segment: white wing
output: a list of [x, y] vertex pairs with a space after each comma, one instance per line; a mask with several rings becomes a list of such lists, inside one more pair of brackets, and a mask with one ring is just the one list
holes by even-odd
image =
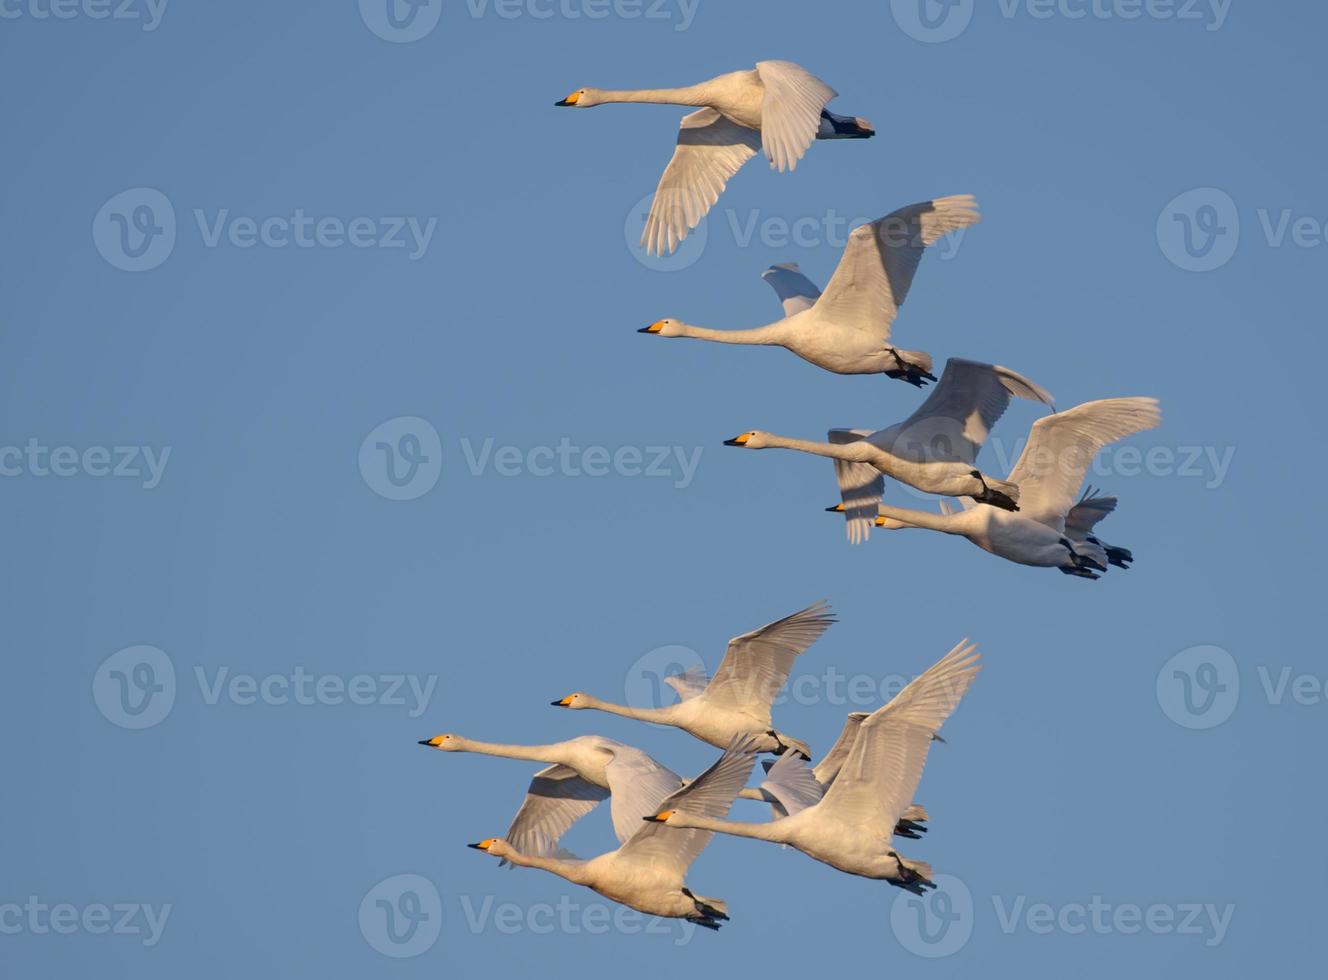
[[756, 69], [765, 90], [761, 108], [761, 143], [773, 169], [780, 171], [793, 170], [815, 138], [821, 122], [821, 111], [837, 93], [822, 81], [796, 64], [785, 61], [757, 62]]
[[766, 776], [759, 788], [774, 798], [772, 810], [776, 819], [792, 815], [817, 803], [823, 797], [824, 789], [798, 752], [785, 752], [772, 763], [764, 763]]
[[1028, 443], [1008, 479], [1020, 487], [1019, 508], [1022, 515], [1063, 532], [1065, 518], [1075, 502], [1074, 497], [1095, 455], [1103, 446], [1132, 434], [1157, 427], [1162, 421], [1156, 398], [1132, 397], [1089, 402], [1066, 411], [1038, 419], [1032, 427]]
[[662, 255], [672, 253], [717, 201], [728, 181], [758, 150], [761, 138], [757, 132], [733, 123], [712, 108], [704, 108], [683, 117], [675, 151], [659, 182], [641, 238], [641, 244], [649, 254]]
[[863, 721], [846, 762], [821, 803], [839, 819], [882, 837], [889, 837], [910, 804], [920, 778], [935, 733], [953, 711], [981, 668], [975, 646], [964, 641], [900, 692], [893, 700]]
[[643, 818], [659, 811], [661, 803], [682, 785], [681, 778], [642, 751], [626, 746], [620, 746], [611, 750], [613, 758], [605, 768], [611, 792], [610, 805], [614, 831], [620, 843], [624, 843], [635, 835], [640, 828]]
[[762, 725], [770, 726], [770, 704], [786, 680], [796, 658], [814, 643], [835, 620], [823, 600], [797, 613], [730, 640], [721, 664], [704, 692], [704, 699], [717, 708], [746, 712]]
[[854, 229], [834, 274], [815, 308], [836, 323], [861, 329], [884, 342], [889, 340], [891, 327], [908, 293], [924, 250], [946, 233], [975, 224], [980, 220], [976, 199], [969, 195], [959, 195], [919, 203], [898, 210], [874, 222]]
[[559, 840], [570, 827], [609, 795], [609, 791], [585, 781], [572, 768], [556, 763], [540, 771], [532, 779], [526, 796], [504, 838], [521, 854], [547, 856], [556, 852]]
[[1094, 490], [1090, 486], [1065, 518], [1065, 530], [1071, 537], [1081, 540], [1091, 534], [1095, 526], [1103, 519], [1114, 511], [1118, 503], [1117, 497], [1096, 496]]
[[869, 715], [865, 712], [853, 712], [847, 716], [839, 737], [819, 763], [813, 769], [814, 776], [823, 787], [829, 787], [838, 775], [849, 754], [862, 723]]
[[697, 666], [693, 666], [688, 668], [681, 674], [667, 676], [662, 679], [676, 692], [681, 702], [697, 696], [703, 692], [710, 679], [703, 669]]
[[820, 291], [811, 280], [801, 272], [796, 262], [773, 265], [762, 274], [762, 278], [774, 289], [780, 300], [786, 317], [790, 317], [812, 307], [820, 295]]
[[905, 420], [872, 437], [871, 442], [897, 456], [917, 462], [957, 460], [973, 464], [991, 429], [1006, 411], [1013, 397], [1027, 398], [1054, 407], [1054, 400], [1049, 392], [1025, 377], [1004, 367], [956, 358], [947, 361], [942, 377], [919, 408]]
[[[874, 466], [864, 463], [833, 459], [833, 465], [845, 513], [847, 538], [853, 545], [868, 539], [884, 493], [884, 477]], [[833, 429], [828, 432], [828, 442], [841, 445], [866, 439], [873, 434], [870, 430], [856, 429]]]
[[[656, 812], [673, 809], [716, 819], [727, 816], [734, 800], [750, 775], [756, 756], [753, 739], [740, 739], [734, 741], [714, 765], [663, 801]], [[710, 840], [712, 832], [686, 828], [672, 828], [663, 823], [642, 822], [640, 828], [616, 853], [621, 858], [675, 871], [681, 877]]]

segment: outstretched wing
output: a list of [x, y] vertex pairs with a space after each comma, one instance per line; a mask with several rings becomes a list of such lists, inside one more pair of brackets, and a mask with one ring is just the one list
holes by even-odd
[[1038, 419], [1032, 427], [1028, 443], [1008, 478], [1020, 488], [1019, 505], [1021, 514], [1061, 531], [1065, 529], [1065, 519], [1075, 502], [1074, 497], [1096, 453], [1104, 446], [1132, 434], [1157, 427], [1162, 421], [1157, 399], [1142, 397], [1129, 397], [1089, 402], [1063, 412]]
[[609, 795], [609, 791], [583, 780], [572, 768], [556, 763], [540, 771], [533, 777], [526, 796], [504, 837], [520, 854], [546, 856], [555, 854], [560, 839], [571, 826]]
[[763, 725], [770, 726], [770, 709], [774, 698], [785, 682], [796, 658], [814, 643], [835, 620], [826, 602], [822, 601], [796, 613], [731, 640], [721, 663], [703, 696], [713, 707], [744, 712]]
[[1080, 499], [1070, 511], [1065, 520], [1065, 532], [1075, 538], [1082, 540], [1092, 533], [1096, 525], [1115, 510], [1118, 500], [1113, 496], [1096, 496], [1093, 488], [1089, 487]]
[[780, 171], [793, 170], [815, 138], [820, 125], [822, 109], [838, 94], [822, 81], [796, 64], [785, 61], [765, 61], [757, 63], [756, 70], [765, 90], [761, 108], [761, 143], [773, 169]]
[[863, 721], [845, 764], [829, 789], [821, 805], [843, 821], [881, 837], [888, 837], [908, 808], [919, 782], [934, 735], [953, 711], [981, 668], [975, 646], [964, 641], [902, 690], [898, 695]]
[[876, 221], [854, 229], [834, 274], [817, 304], [817, 309], [840, 324], [865, 330], [883, 343], [888, 342], [892, 325], [908, 293], [924, 251], [946, 233], [973, 225], [980, 220], [976, 199], [970, 195], [959, 195], [918, 203], [898, 210]]
[[[734, 800], [750, 775], [756, 758], [755, 739], [743, 738], [734, 741], [720, 758], [706, 771], [664, 800], [655, 812], [674, 809], [718, 820], [727, 816]], [[654, 868], [675, 871], [680, 879], [712, 837], [712, 832], [687, 828], [672, 828], [663, 823], [643, 821], [639, 829], [617, 852], [619, 858], [650, 865]]]
[[776, 819], [792, 815], [819, 802], [825, 789], [808, 767], [799, 752], [785, 752], [773, 762], [764, 762], [765, 778], [759, 788], [773, 797], [772, 810]]
[[917, 462], [956, 459], [973, 465], [991, 429], [1006, 411], [1013, 396], [1038, 401], [1054, 408], [1054, 400], [1048, 391], [1025, 377], [1004, 367], [951, 357], [947, 362], [942, 377], [919, 408], [904, 421], [888, 428], [871, 442], [897, 456]]
[[684, 117], [681, 122], [675, 151], [658, 184], [640, 242], [649, 254], [663, 255], [672, 253], [717, 201], [728, 181], [760, 148], [760, 135], [755, 131], [733, 123], [712, 108], [703, 108]]
[[646, 753], [631, 747], [623, 745], [611, 749], [612, 757], [605, 770], [611, 793], [610, 805], [614, 831], [620, 843], [624, 843], [635, 835], [640, 828], [643, 818], [657, 812], [664, 799], [681, 787], [682, 781], [678, 775], [660, 764]]
[[820, 291], [810, 279], [801, 272], [796, 262], [773, 265], [762, 274], [762, 278], [774, 289], [780, 300], [786, 317], [790, 317], [812, 307], [820, 295]]
[[[865, 463], [834, 459], [833, 464], [845, 515], [847, 539], [854, 544], [867, 540], [884, 493], [884, 476], [874, 467]], [[870, 430], [856, 429], [833, 429], [828, 432], [828, 441], [833, 444], [842, 445], [866, 439], [873, 434]]]
[[812, 770], [817, 781], [827, 788], [833, 783], [847, 759], [862, 723], [868, 716], [868, 712], [852, 712], [847, 716], [839, 737], [819, 763]]

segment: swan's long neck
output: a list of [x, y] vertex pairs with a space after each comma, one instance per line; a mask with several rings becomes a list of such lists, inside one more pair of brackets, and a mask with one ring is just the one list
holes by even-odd
[[596, 103], [642, 103], [693, 106], [709, 106], [709, 92], [703, 84], [675, 88], [624, 90], [596, 90], [595, 95]]
[[883, 450], [864, 440], [841, 444], [818, 442], [767, 434], [764, 441], [767, 447], [792, 449], [834, 459], [868, 464], [897, 479], [912, 483], [920, 467]]
[[588, 699], [590, 708], [621, 716], [638, 720], [661, 724], [671, 724], [674, 706], [668, 706], [661, 708], [639, 708], [602, 701], [598, 699]]
[[745, 345], [770, 345], [783, 346], [785, 339], [785, 334], [782, 328], [782, 320], [758, 328], [718, 330], [681, 323], [678, 328], [679, 335], [684, 337], [722, 343]]
[[551, 857], [528, 855], [509, 850], [502, 855], [514, 865], [537, 868], [557, 875], [573, 883], [585, 884], [587, 880], [583, 863], [566, 861]]
[[715, 819], [695, 814], [679, 813], [680, 820], [675, 818], [668, 821], [671, 826], [687, 827], [731, 835], [782, 843], [786, 842], [787, 836], [779, 820], [761, 823], [752, 823]]
[[962, 518], [963, 514], [946, 515], [910, 509], [881, 505], [879, 509], [879, 515], [902, 522], [912, 527], [920, 528], [961, 535], [965, 533]]
[[561, 761], [561, 754], [552, 746], [529, 746], [494, 743], [463, 739], [459, 750], [476, 753], [521, 760], [552, 763]]

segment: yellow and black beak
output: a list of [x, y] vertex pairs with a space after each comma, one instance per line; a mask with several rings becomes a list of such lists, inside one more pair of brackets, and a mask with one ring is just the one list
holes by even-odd
[[578, 104], [580, 97], [580, 93], [576, 92], [555, 103], [555, 107], [562, 107], [575, 106]]
[[663, 321], [656, 321], [645, 327], [638, 330], [637, 333], [650, 334], [658, 334], [661, 332], [663, 325]]
[[732, 446], [741, 447], [746, 445], [750, 437], [749, 433], [744, 433], [734, 438], [724, 441], [724, 446]]
[[826, 512], [835, 513], [842, 513], [845, 509], [844, 505], [841, 503], [830, 507], [826, 507]]
[[664, 823], [672, 816], [675, 811], [671, 810], [666, 810], [652, 815], [643, 817], [643, 821]]
[[487, 852], [493, 844], [494, 839], [486, 839], [477, 843], [468, 844], [467, 847]]
[[420, 740], [417, 744], [430, 747], [439, 747], [442, 741], [441, 736], [436, 736], [432, 738], [424, 740]]
[[561, 699], [553, 701], [549, 704], [553, 706], [569, 707], [572, 699], [570, 695]]

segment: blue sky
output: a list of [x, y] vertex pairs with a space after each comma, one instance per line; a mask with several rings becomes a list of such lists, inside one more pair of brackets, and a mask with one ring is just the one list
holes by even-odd
[[[1324, 350], [1318, 288], [1325, 255], [1321, 48], [1328, 13], [1309, 5], [1111, 0], [909, 4], [457, 0], [395, 15], [371, 1], [308, 5], [0, 1], [6, 159], [0, 244], [0, 491], [9, 519], [0, 581], [10, 601], [0, 713], [8, 804], [0, 846], [0, 958], [24, 977], [312, 972], [327, 977], [534, 970], [651, 978], [696, 968], [797, 974], [824, 966], [961, 975], [1281, 974], [1303, 967], [1325, 894], [1321, 760], [1325, 669], [1311, 625], [1322, 546], [1305, 521], [1325, 469], [1304, 438]], [[533, 766], [417, 748], [436, 732], [531, 744], [597, 732], [639, 745], [682, 773], [700, 772], [715, 752], [681, 733], [547, 706], [577, 688], [621, 701], [690, 657], [715, 665], [727, 638], [826, 597], [842, 618], [799, 664], [800, 693], [777, 708], [776, 724], [824, 750], [843, 720], [971, 635], [988, 664], [935, 750], [917, 796], [933, 813], [932, 833], [903, 850], [948, 877], [944, 897], [925, 907], [897, 903], [898, 891], [751, 841], [717, 840], [691, 869], [695, 889], [728, 900], [734, 919], [718, 936], [620, 918], [595, 895], [535, 871], [506, 872], [462, 845], [504, 831]], [[850, 219], [953, 192], [977, 194], [985, 221], [923, 266], [896, 330], [903, 347], [1004, 363], [1051, 389], [1061, 405], [1139, 393], [1161, 398], [1166, 424], [1104, 459], [1091, 480], [1122, 499], [1103, 536], [1136, 551], [1137, 566], [1092, 583], [1002, 563], [959, 540], [896, 533], [852, 549], [824, 507], [836, 498], [828, 464], [793, 454], [724, 450], [720, 441], [750, 427], [815, 438], [830, 426], [880, 426], [908, 415], [919, 396], [905, 384], [824, 374], [786, 353], [638, 337], [635, 329], [666, 315], [717, 327], [758, 326], [778, 313], [760, 270], [790, 260], [824, 284]], [[842, 93], [831, 108], [873, 121], [875, 140], [815, 145], [794, 175], [749, 165], [676, 260], [644, 262], [627, 240], [670, 152], [679, 109], [615, 106], [574, 113], [551, 106], [574, 88], [682, 85], [774, 57], [800, 62]], [[1038, 412], [1012, 406], [982, 464], [1000, 473]], [[611, 846], [607, 811], [576, 826], [568, 842], [583, 855]]]

